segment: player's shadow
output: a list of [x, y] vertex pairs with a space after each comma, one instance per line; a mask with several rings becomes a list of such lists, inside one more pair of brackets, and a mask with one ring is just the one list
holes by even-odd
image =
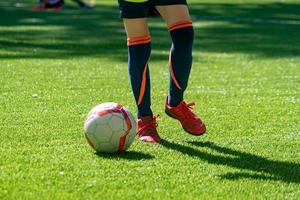
[[159, 143], [166, 148], [174, 150], [192, 157], [196, 157], [211, 164], [228, 166], [237, 169], [244, 170], [248, 170], [244, 172], [228, 173], [220, 176], [221, 178], [233, 180], [243, 178], [249, 178], [261, 180], [273, 180], [290, 183], [295, 183], [300, 184], [300, 164], [298, 163], [271, 160], [261, 156], [220, 146], [211, 142], [187, 142], [192, 146], [204, 148], [209, 148], [217, 153], [212, 154], [192, 147], [172, 142], [165, 140], [163, 140]]
[[138, 160], [136, 161], [143, 160], [149, 160], [154, 158], [154, 156], [150, 154], [141, 152], [133, 151], [125, 151], [127, 152], [119, 153], [95, 153], [97, 156], [103, 158], [107, 159], [122, 160]]

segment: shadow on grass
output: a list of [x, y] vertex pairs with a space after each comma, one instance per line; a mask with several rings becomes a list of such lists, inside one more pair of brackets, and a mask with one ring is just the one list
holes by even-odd
[[189, 142], [192, 146], [209, 148], [209, 149], [213, 150], [222, 155], [214, 155], [207, 152], [196, 149], [191, 147], [176, 143], [167, 141], [168, 140], [163, 140], [159, 143], [166, 148], [174, 150], [192, 157], [196, 157], [211, 164], [228, 166], [234, 168], [241, 170], [248, 170], [254, 172], [255, 174], [246, 172], [230, 173], [221, 176], [221, 178], [233, 180], [243, 178], [248, 178], [266, 180], [273, 180], [290, 183], [295, 183], [300, 184], [300, 164], [296, 163], [270, 160], [266, 158], [253, 154], [224, 147], [219, 146], [211, 142]]
[[110, 159], [123, 160], [133, 160], [131, 161], [137, 160], [135, 161], [142, 160], [149, 160], [154, 158], [154, 156], [153, 155], [141, 152], [133, 151], [125, 151], [127, 152], [119, 153], [94, 153], [98, 156], [102, 158]]
[[[0, 58], [58, 58], [81, 57], [102, 57], [112, 59], [127, 60], [126, 37], [121, 20], [118, 18], [119, 12], [115, 2], [115, 6], [100, 5], [90, 12], [74, 9], [66, 9], [59, 12], [33, 12], [28, 8], [0, 7], [0, 18], [5, 20], [0, 20]], [[300, 4], [282, 3], [259, 4], [243, 3], [234, 4], [230, 3], [223, 4], [219, 3], [191, 3], [190, 11], [195, 23], [195, 33], [196, 37], [194, 52], [240, 53], [250, 54], [262, 57], [280, 58], [285, 57], [295, 57], [300, 55]], [[170, 39], [162, 20], [156, 19], [151, 21], [150, 27], [151, 31], [154, 53], [150, 60], [168, 59], [156, 52], [168, 52], [170, 45]]]

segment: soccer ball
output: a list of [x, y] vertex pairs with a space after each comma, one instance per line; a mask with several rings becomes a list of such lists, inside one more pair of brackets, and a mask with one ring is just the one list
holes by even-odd
[[111, 152], [109, 153], [118, 152], [122, 152], [128, 149], [133, 142], [135, 138], [136, 134], [136, 123], [134, 118], [132, 114], [124, 107], [120, 104], [109, 102], [107, 103], [103, 103], [96, 106], [89, 112], [84, 123], [84, 134], [90, 146], [98, 152]]

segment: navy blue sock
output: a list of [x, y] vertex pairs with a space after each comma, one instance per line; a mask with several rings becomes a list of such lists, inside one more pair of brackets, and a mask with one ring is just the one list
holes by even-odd
[[169, 95], [168, 102], [170, 106], [176, 106], [183, 100], [183, 96], [188, 84], [188, 81], [192, 64], [192, 50], [194, 35], [194, 31], [191, 20], [185, 20], [170, 25], [168, 27], [172, 40], [172, 46], [170, 52], [169, 62], [170, 76], [169, 91]]
[[150, 107], [151, 106], [150, 93], [150, 76], [148, 66], [148, 62], [150, 55], [151, 51], [151, 47], [150, 36], [143, 36], [145, 37], [129, 38], [128, 41], [128, 68], [131, 86], [135, 99], [138, 110], [138, 117], [148, 116], [153, 114]]

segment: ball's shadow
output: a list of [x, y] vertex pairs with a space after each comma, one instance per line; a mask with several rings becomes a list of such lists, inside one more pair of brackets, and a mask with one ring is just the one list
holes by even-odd
[[136, 151], [125, 151], [127, 152], [119, 153], [99, 153], [101, 152], [95, 153], [98, 157], [99, 157], [107, 159], [126, 160], [149, 160], [154, 158], [154, 156], [150, 154]]

